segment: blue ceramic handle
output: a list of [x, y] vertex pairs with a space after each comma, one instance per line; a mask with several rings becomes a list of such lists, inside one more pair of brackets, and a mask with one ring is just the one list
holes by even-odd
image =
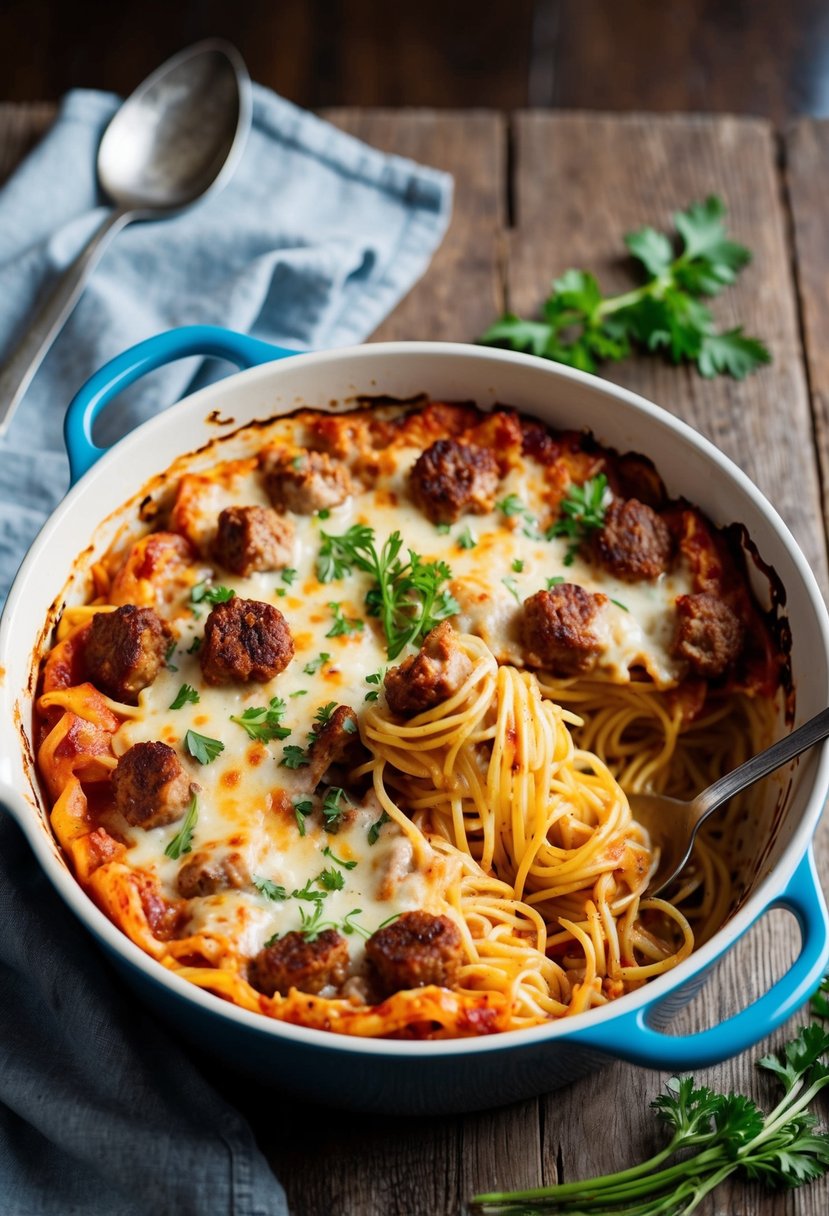
[[72, 485], [99, 459], [105, 450], [93, 443], [92, 430], [95, 419], [115, 396], [146, 374], [166, 364], [185, 357], [201, 356], [225, 359], [244, 369], [298, 353], [223, 328], [211, 326], [190, 326], [166, 332], [135, 345], [107, 363], [84, 384], [69, 405], [64, 424], [64, 437], [69, 459]]
[[829, 934], [827, 930], [827, 911], [810, 846], [783, 892], [773, 899], [767, 908], [781, 907], [793, 912], [800, 926], [802, 941], [800, 954], [788, 972], [766, 993], [745, 1009], [718, 1025], [690, 1036], [671, 1036], [646, 1024], [651, 1006], [645, 1006], [613, 1021], [611, 1046], [607, 1027], [598, 1024], [571, 1036], [575, 1041], [642, 1066], [673, 1071], [689, 1070], [714, 1064], [736, 1055], [753, 1046], [796, 1012], [807, 1000], [818, 985], [829, 961]]

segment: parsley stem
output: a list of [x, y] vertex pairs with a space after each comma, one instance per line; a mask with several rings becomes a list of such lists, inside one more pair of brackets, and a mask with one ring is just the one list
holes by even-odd
[[661, 276], [625, 293], [602, 299], [595, 310], [594, 317], [601, 318], [622, 310], [636, 305], [646, 298], [660, 298], [664, 292], [671, 284], [673, 270], [677, 263], [671, 265], [669, 276]]

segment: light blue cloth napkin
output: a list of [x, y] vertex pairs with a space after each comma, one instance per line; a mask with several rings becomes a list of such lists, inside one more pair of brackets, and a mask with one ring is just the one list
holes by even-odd
[[[105, 254], [78, 307], [43, 365], [0, 447], [0, 601], [29, 543], [68, 485], [68, 469], [62, 446], [62, 417], [72, 395], [93, 371], [124, 348], [163, 329], [190, 323], [218, 323], [296, 348], [320, 348], [358, 342], [368, 335], [422, 273], [448, 225], [452, 182], [445, 174], [379, 153], [258, 87], [250, 139], [235, 177], [222, 193], [176, 219], [126, 228]], [[139, 1009], [41, 875], [17, 828], [0, 815], [0, 1209], [4, 1216], [219, 1216], [287, 1216], [284, 1192], [270, 1172], [244, 1119], [216, 1093], [172, 1037]], [[113, 96], [81, 91], [69, 94], [50, 133], [0, 192], [0, 358], [10, 350], [43, 285], [72, 259], [102, 215], [94, 168], [99, 136], [118, 104]], [[116, 424], [121, 432], [182, 395], [204, 371], [189, 361], [159, 371], [126, 399]]]
[[[67, 487], [68, 476], [61, 431], [66, 405], [82, 383], [107, 360], [138, 341], [169, 328], [194, 323], [220, 324], [296, 349], [323, 349], [363, 341], [423, 273], [449, 222], [452, 180], [445, 174], [378, 152], [260, 87], [254, 86], [253, 127], [241, 162], [227, 188], [182, 215], [159, 222], [133, 224], [115, 237], [85, 290], [82, 299], [43, 364], [0, 447], [0, 604], [26, 547]], [[73, 259], [104, 213], [94, 171], [99, 137], [118, 105], [116, 96], [77, 90], [65, 98], [54, 127], [0, 192], [0, 361], [10, 352], [44, 285]], [[184, 395], [200, 372], [190, 360], [169, 366], [129, 392], [117, 419], [108, 418], [111, 439]]]

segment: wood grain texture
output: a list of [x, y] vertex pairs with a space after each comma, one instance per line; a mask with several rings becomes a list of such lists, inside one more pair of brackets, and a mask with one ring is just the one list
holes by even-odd
[[802, 322], [802, 330], [814, 417], [816, 445], [821, 468], [824, 519], [829, 521], [829, 208], [829, 121], [802, 120], [789, 129], [785, 138], [786, 179], [791, 210], [795, 261]]
[[545, 98], [532, 94], [530, 104], [613, 110], [733, 112], [762, 115], [781, 123], [794, 113], [825, 113], [825, 58], [820, 52], [829, 28], [829, 12], [823, 0], [796, 0], [784, 9], [774, 0], [683, 0], [679, 3], [639, 0], [621, 4], [616, 0], [589, 0], [581, 3], [564, 0], [541, 0], [539, 7], [554, 9], [557, 19], [549, 51], [555, 65], [550, 93]]
[[[472, 339], [502, 310], [506, 291], [514, 308], [532, 312], [546, 292], [550, 278], [572, 264], [592, 269], [608, 289], [626, 285], [630, 268], [618, 258], [623, 232], [646, 223], [666, 224], [672, 210], [712, 191], [725, 196], [734, 235], [754, 249], [755, 264], [716, 306], [722, 323], [742, 323], [772, 343], [774, 365], [744, 382], [703, 382], [694, 372], [641, 358], [614, 369], [613, 378], [645, 394], [702, 429], [734, 457], [787, 516], [825, 589], [826, 568], [817, 467], [805, 367], [811, 380], [818, 447], [825, 472], [829, 455], [829, 263], [825, 198], [829, 197], [829, 125], [802, 123], [788, 135], [788, 178], [802, 319], [802, 340], [777, 151], [769, 126], [752, 120], [523, 114], [513, 124], [515, 229], [507, 232], [506, 119], [495, 114], [334, 111], [337, 124], [376, 145], [451, 170], [456, 176], [456, 206], [449, 235], [425, 276], [374, 337]], [[425, 1119], [355, 1118], [308, 1105], [280, 1103], [278, 1096], [211, 1074], [247, 1114], [271, 1163], [288, 1191], [293, 1216], [449, 1216], [474, 1190], [531, 1186], [628, 1165], [656, 1149], [660, 1136], [648, 1106], [665, 1077], [613, 1063], [597, 1074], [544, 1098], [461, 1118]], [[701, 994], [671, 1027], [683, 1033], [709, 1025], [766, 989], [789, 966], [798, 939], [787, 913], [768, 914], [728, 955]], [[789, 1195], [772, 1195], [740, 1183], [721, 1189], [700, 1208], [701, 1216], [824, 1216], [829, 1207], [829, 1183], [821, 1182]], [[51, 106], [0, 106], [0, 182], [39, 136], [52, 115]], [[712, 1086], [745, 1090], [766, 1102], [770, 1091], [754, 1073], [752, 1052], [697, 1075]], [[820, 832], [819, 851], [824, 873], [829, 872], [826, 832]]]
[[499, 242], [505, 221], [507, 128], [505, 118], [492, 113], [475, 111], [441, 114], [434, 111], [381, 111], [330, 110], [324, 115], [343, 129], [374, 146], [453, 173], [455, 181], [451, 227], [422, 280], [372, 336], [372, 340], [424, 339], [474, 341], [502, 306], [499, 270]]

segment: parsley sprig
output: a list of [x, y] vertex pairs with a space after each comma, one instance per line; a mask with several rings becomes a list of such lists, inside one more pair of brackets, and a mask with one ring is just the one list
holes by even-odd
[[226, 602], [235, 597], [235, 590], [222, 585], [213, 585], [205, 580], [195, 584], [192, 588], [190, 594], [190, 608], [194, 616], [198, 617], [200, 613], [199, 605], [203, 603], [214, 605]]
[[566, 566], [571, 565], [582, 542], [588, 533], [603, 526], [605, 513], [609, 500], [606, 474], [599, 474], [581, 484], [571, 483], [560, 503], [560, 516], [546, 532], [547, 539], [566, 537], [570, 541], [563, 561]]
[[370, 575], [375, 582], [366, 595], [366, 607], [369, 615], [380, 618], [386, 638], [388, 659], [395, 659], [409, 643], [416, 643], [441, 621], [460, 611], [457, 602], [445, 587], [453, 572], [444, 561], [428, 562], [409, 548], [407, 561], [402, 557], [403, 539], [399, 531], [392, 532], [378, 551], [373, 528], [356, 523], [340, 537], [321, 532], [322, 543], [317, 561], [317, 575], [322, 583], [345, 577], [356, 568]]
[[695, 1087], [693, 1077], [672, 1078], [651, 1106], [672, 1135], [664, 1149], [638, 1166], [598, 1178], [520, 1192], [477, 1195], [469, 1208], [471, 1216], [527, 1216], [554, 1212], [562, 1216], [591, 1211], [629, 1216], [691, 1214], [708, 1193], [737, 1170], [774, 1188], [795, 1188], [821, 1176], [829, 1169], [829, 1133], [818, 1129], [818, 1120], [807, 1109], [816, 1096], [829, 1082], [829, 1034], [817, 1022], [805, 1027], [778, 1053], [759, 1058], [758, 1067], [775, 1076], [785, 1089], [783, 1097], [768, 1115], [745, 1094], [720, 1094], [705, 1086]]
[[200, 695], [197, 690], [187, 683], [183, 683], [180, 688], [174, 699], [169, 706], [169, 710], [178, 710], [188, 703], [194, 704], [198, 704], [200, 700]]
[[341, 604], [332, 601], [328, 605], [334, 615], [334, 622], [325, 636], [329, 638], [341, 636], [349, 636], [364, 631], [364, 622], [358, 618], [346, 618], [343, 612]]
[[224, 745], [221, 741], [201, 734], [191, 729], [186, 732], [184, 739], [184, 744], [189, 754], [201, 764], [206, 765], [212, 762], [224, 749]]
[[170, 840], [164, 850], [165, 856], [177, 861], [182, 855], [190, 852], [192, 848], [192, 838], [194, 829], [198, 819], [198, 803], [195, 793], [192, 798], [182, 826], [178, 833]]
[[542, 320], [526, 320], [508, 313], [486, 331], [480, 342], [527, 352], [592, 372], [600, 361], [618, 361], [628, 357], [634, 345], [649, 352], [665, 351], [675, 363], [693, 361], [704, 378], [726, 373], [740, 380], [772, 358], [762, 341], [744, 334], [741, 326], [721, 333], [716, 332], [711, 313], [700, 299], [714, 296], [733, 282], [752, 256], [746, 248], [728, 239], [724, 226], [725, 206], [719, 198], [712, 196], [673, 215], [682, 248], [677, 254], [670, 238], [650, 227], [625, 235], [625, 245], [646, 276], [643, 285], [619, 295], [605, 297], [593, 275], [572, 268], [555, 281], [542, 309]]
[[243, 728], [252, 740], [263, 742], [287, 738], [291, 733], [291, 728], [280, 725], [287, 709], [286, 703], [282, 698], [272, 697], [267, 706], [247, 708], [239, 715], [231, 715], [230, 720]]

